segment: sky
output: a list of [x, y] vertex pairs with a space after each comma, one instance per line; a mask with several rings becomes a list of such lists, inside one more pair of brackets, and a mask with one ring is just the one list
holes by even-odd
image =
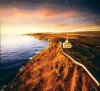
[[0, 0], [0, 20], [1, 34], [24, 34], [29, 33], [46, 32], [68, 32], [87, 31], [100, 31], [100, 0]]

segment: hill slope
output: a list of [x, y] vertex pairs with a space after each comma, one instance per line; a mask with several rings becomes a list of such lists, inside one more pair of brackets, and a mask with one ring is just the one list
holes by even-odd
[[31, 61], [30, 59], [27, 64], [23, 67], [21, 71], [19, 71], [15, 78], [13, 80], [7, 87], [5, 90], [6, 91], [98, 91], [95, 88], [95, 86], [92, 80], [89, 76], [83, 69], [84, 68], [79, 67], [75, 64], [62, 53], [62, 49], [61, 46], [58, 41], [54, 40], [52, 42], [51, 40], [49, 46], [33, 57]]

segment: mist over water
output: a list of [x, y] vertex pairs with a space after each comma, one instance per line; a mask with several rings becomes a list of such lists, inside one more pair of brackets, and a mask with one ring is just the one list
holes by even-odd
[[29, 60], [29, 58], [36, 54], [36, 53], [40, 51], [48, 45], [48, 42], [46, 41], [37, 40], [36, 38], [30, 36], [22, 35], [1, 35], [1, 44], [0, 53], [1, 57], [0, 58], [1, 59], [0, 64], [0, 84], [3, 85], [1, 84], [6, 84], [10, 81], [11, 81], [14, 76], [16, 73], [21, 67], [23, 65]]

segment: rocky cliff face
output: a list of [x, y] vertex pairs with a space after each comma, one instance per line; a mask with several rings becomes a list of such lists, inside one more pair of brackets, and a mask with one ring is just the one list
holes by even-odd
[[30, 60], [28, 62], [22, 69], [22, 70], [18, 72], [18, 73], [11, 83], [9, 84], [5, 90], [6, 91], [96, 91], [95, 86], [93, 82], [87, 73], [80, 67], [75, 64], [62, 53], [62, 49], [60, 43], [56, 41], [51, 41], [48, 47], [46, 48], [36, 55]]

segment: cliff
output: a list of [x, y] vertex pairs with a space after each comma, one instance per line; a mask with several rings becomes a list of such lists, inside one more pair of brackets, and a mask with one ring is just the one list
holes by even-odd
[[62, 49], [60, 43], [56, 40], [52, 40], [47, 48], [43, 49], [40, 53], [37, 54], [30, 60], [28, 62], [25, 66], [23, 66], [22, 70], [19, 71], [16, 76], [13, 80], [7, 87], [5, 90], [6, 91], [97, 91], [94, 84], [92, 80], [86, 72], [80, 67], [75, 64], [62, 53]]

